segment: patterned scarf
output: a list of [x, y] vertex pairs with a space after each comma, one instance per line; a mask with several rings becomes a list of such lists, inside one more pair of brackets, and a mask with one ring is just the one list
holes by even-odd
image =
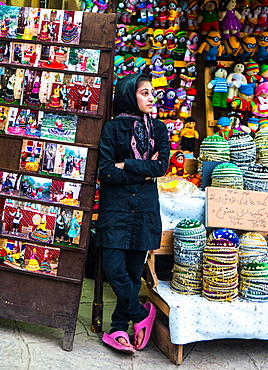
[[126, 113], [122, 113], [118, 116], [123, 117], [133, 118], [133, 121], [131, 137], [131, 147], [132, 151], [130, 156], [135, 159], [148, 160], [152, 155], [154, 151], [154, 143], [155, 145], [154, 136], [154, 130], [153, 123], [151, 119], [150, 115], [144, 114], [143, 117], [133, 115]]

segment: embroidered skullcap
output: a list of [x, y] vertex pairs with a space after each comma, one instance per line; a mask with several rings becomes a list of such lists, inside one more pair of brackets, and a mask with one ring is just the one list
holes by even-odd
[[214, 187], [230, 188], [239, 189], [243, 190], [243, 176], [242, 172], [239, 167], [232, 163], [227, 162], [229, 163], [222, 163], [216, 166], [212, 172], [211, 177], [211, 186]]
[[230, 150], [230, 162], [234, 163], [243, 171], [247, 169], [251, 165], [255, 164], [256, 158], [256, 146], [254, 140], [251, 136], [246, 133], [242, 132], [237, 132], [229, 137], [228, 142]]

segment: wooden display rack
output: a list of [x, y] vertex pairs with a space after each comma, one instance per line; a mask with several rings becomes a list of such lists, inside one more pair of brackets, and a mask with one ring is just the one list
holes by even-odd
[[[57, 328], [64, 330], [63, 349], [68, 351], [72, 349], [80, 298], [89, 238], [92, 213], [92, 205], [94, 200], [99, 138], [103, 124], [110, 116], [113, 76], [114, 42], [116, 25], [116, 14], [84, 13], [83, 26], [79, 45], [69, 45], [81, 48], [97, 49], [101, 51], [98, 74], [88, 73], [86, 74], [102, 78], [98, 110], [96, 115], [81, 113], [75, 113], [78, 117], [76, 141], [70, 145], [78, 145], [88, 148], [88, 154], [84, 181], [79, 181], [82, 187], [80, 203], [80, 207], [68, 207], [83, 211], [83, 216], [79, 246], [75, 248], [66, 246], [53, 245], [61, 248], [60, 261], [57, 276], [46, 275], [15, 269], [0, 265], [0, 278], [2, 282], [0, 302], [0, 317], [13, 320], [20, 321]], [[24, 137], [0, 134], [0, 171], [30, 175], [28, 171], [19, 171], [20, 153]], [[13, 196], [0, 195], [0, 202]], [[23, 42], [43, 44], [39, 41], [29, 41], [23, 40]], [[21, 240], [11, 234], [8, 239]], [[54, 112], [50, 109], [41, 109], [47, 112]], [[14, 39], [3, 39], [9, 41], [18, 41]], [[19, 66], [25, 68], [36, 69], [33, 67], [28, 67]], [[39, 138], [39, 141], [48, 141]], [[74, 74], [67, 71], [63, 73]], [[38, 245], [43, 243], [33, 242]]]

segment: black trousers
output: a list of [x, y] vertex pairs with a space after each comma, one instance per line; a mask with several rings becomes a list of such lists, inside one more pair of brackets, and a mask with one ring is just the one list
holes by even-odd
[[117, 331], [127, 331], [129, 321], [136, 323], [140, 322], [148, 316], [148, 310], [140, 303], [138, 295], [141, 285], [141, 277], [147, 253], [147, 251], [127, 250], [107, 248], [102, 248], [103, 267], [107, 279], [117, 297], [117, 303], [114, 311], [112, 315], [112, 320], [110, 333]]

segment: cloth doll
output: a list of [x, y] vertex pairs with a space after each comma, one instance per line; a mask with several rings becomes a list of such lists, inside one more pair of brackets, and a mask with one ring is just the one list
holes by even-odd
[[230, 103], [235, 95], [237, 97], [238, 89], [241, 85], [245, 85], [247, 82], [246, 78], [243, 74], [245, 67], [244, 63], [240, 62], [235, 62], [232, 67], [232, 73], [231, 73], [227, 76], [228, 92], [227, 101]]
[[167, 4], [168, 20], [168, 26], [171, 27], [175, 26], [175, 21], [176, 23], [176, 25], [179, 29], [179, 23], [178, 21], [181, 14], [180, 12], [181, 10], [178, 6], [178, 1], [176, 0], [167, 0]]
[[222, 43], [223, 48], [221, 58], [222, 60], [226, 60], [233, 59], [233, 53], [240, 47], [240, 43], [237, 37], [235, 36], [230, 36], [230, 38], [226, 39], [223, 40]]
[[265, 63], [261, 65], [260, 68], [260, 75], [263, 79], [263, 83], [264, 82], [268, 81], [268, 64]]
[[218, 110], [218, 109], [222, 110], [226, 110], [227, 106], [228, 87], [227, 78], [227, 72], [226, 68], [222, 65], [218, 65], [216, 69], [214, 71], [214, 78], [208, 83], [207, 87], [210, 91], [211, 90], [213, 89], [212, 98], [212, 105], [214, 110]]
[[129, 74], [136, 73], [135, 60], [134, 56], [130, 54], [126, 54], [124, 57], [124, 64], [122, 68], [122, 72], [124, 76]]
[[119, 55], [115, 55], [114, 60], [114, 72], [113, 81], [114, 87], [117, 84], [118, 80], [119, 79], [123, 77], [123, 71], [122, 69], [124, 65], [124, 57]]
[[177, 44], [175, 48], [172, 53], [172, 58], [176, 59], [178, 58], [180, 59], [185, 53], [186, 49], [187, 37], [187, 33], [184, 31], [178, 31], [176, 34]]
[[136, 57], [135, 64], [135, 68], [137, 69], [137, 73], [143, 73], [143, 72], [146, 67], [146, 59], [142, 58], [143, 57], [138, 57], [137, 59]]
[[171, 27], [170, 27], [164, 31], [164, 36], [166, 41], [165, 46], [165, 54], [164, 58], [166, 58], [170, 56], [172, 52], [177, 46], [177, 39], [175, 36], [175, 29]]
[[182, 129], [180, 133], [181, 143], [181, 148], [184, 153], [193, 153], [195, 148], [196, 139], [200, 138], [199, 137], [199, 133], [195, 130], [196, 122], [194, 118], [190, 116], [188, 117], [187, 117], [184, 123], [184, 128]]
[[234, 97], [231, 103], [231, 107], [237, 112], [240, 112], [242, 115], [241, 124], [246, 124], [248, 120], [252, 113], [252, 108], [254, 104], [252, 100], [254, 95], [254, 90], [251, 84], [245, 84], [247, 85], [242, 85], [238, 90], [238, 96], [234, 96]]
[[203, 4], [199, 7], [201, 11], [196, 20], [199, 25], [201, 22], [201, 35], [206, 36], [210, 31], [215, 30], [219, 30], [219, 23], [218, 18], [219, 10], [218, 8], [219, 4], [218, 0], [204, 0]]
[[154, 1], [152, 0], [138, 0], [137, 4], [136, 5], [137, 13], [139, 13], [138, 17], [137, 18], [137, 22], [141, 22], [142, 23], [146, 26], [148, 26], [153, 22], [154, 18]]
[[186, 90], [180, 87], [175, 90], [176, 92], [176, 97], [178, 101], [179, 102], [175, 103], [175, 109], [178, 110], [179, 110], [183, 102], [186, 98]]
[[241, 39], [239, 48], [233, 52], [233, 56], [235, 57], [235, 60], [243, 61], [243, 62], [247, 59], [254, 56], [256, 49], [256, 39], [254, 36], [248, 35], [246, 35]]
[[148, 31], [148, 27], [147, 27], [143, 25], [139, 25], [138, 27], [138, 31], [136, 35], [132, 40], [132, 45], [131, 52], [134, 56], [138, 56], [140, 52], [140, 49], [145, 47], [147, 44]]
[[161, 105], [159, 109], [159, 117], [173, 117], [176, 113], [174, 105], [177, 103], [176, 93], [174, 88], [173, 88], [170, 87], [165, 90], [165, 94], [162, 101]]
[[192, 84], [196, 79], [197, 74], [196, 69], [196, 63], [194, 62], [187, 62], [185, 68], [184, 68], [181, 69], [180, 78], [181, 79], [180, 83], [180, 87], [184, 87], [189, 88], [193, 85]]
[[192, 88], [189, 88], [186, 93], [186, 99], [182, 102], [179, 115], [181, 116], [179, 117], [187, 118], [190, 114], [192, 107], [192, 105], [196, 97], [196, 93], [197, 93], [196, 89]]
[[148, 54], [148, 58], [153, 58], [151, 57], [155, 54], [159, 54], [159, 55], [164, 51], [165, 47], [166, 41], [164, 38], [164, 31], [161, 29], [157, 29], [153, 31], [153, 36], [149, 37], [150, 49], [149, 47]]
[[259, 75], [258, 74], [260, 69], [258, 64], [254, 61], [251, 59], [246, 63], [245, 70], [245, 77], [247, 81], [248, 84], [252, 84], [253, 88], [255, 89], [257, 84], [263, 82], [263, 78]]
[[166, 78], [169, 85], [177, 76], [176, 73], [177, 70], [174, 67], [174, 61], [170, 58], [169, 58], [164, 61], [163, 68], [166, 70], [165, 75]]
[[187, 173], [184, 167], [185, 165], [185, 158], [184, 153], [180, 150], [179, 150], [175, 152], [170, 159], [170, 165], [167, 170], [166, 173], [167, 176], [182, 176], [186, 174]]
[[268, 0], [263, 0], [261, 6], [262, 9], [258, 19], [259, 21], [258, 23], [261, 30], [261, 32], [263, 32], [267, 29], [268, 25]]
[[180, 133], [183, 128], [183, 122], [179, 119], [176, 120], [172, 122], [174, 122], [174, 126], [172, 131], [171, 132], [169, 142], [170, 140], [170, 148], [171, 150], [175, 150], [179, 148], [178, 147], [180, 139]]
[[186, 48], [184, 56], [184, 62], [193, 61], [195, 62], [195, 55], [198, 49], [198, 40], [199, 42], [198, 34], [195, 32], [191, 32], [189, 33], [188, 34], [188, 39], [186, 42]]
[[164, 29], [168, 18], [168, 13], [167, 8], [166, 1], [162, 0], [160, 0], [159, 5], [159, 11], [157, 15], [154, 19], [154, 24], [155, 28], [160, 28]]
[[244, 132], [249, 134], [251, 133], [251, 129], [248, 126], [244, 125], [241, 124], [241, 119], [243, 118], [242, 114], [234, 111], [231, 112], [227, 114], [227, 116], [231, 121], [231, 130], [232, 134], [235, 133], [240, 132]]
[[260, 15], [262, 10], [261, 4], [258, 1], [254, 0], [249, 4], [250, 8], [250, 12], [247, 17], [245, 23], [245, 25], [243, 29], [243, 32], [248, 33], [259, 33], [260, 31], [260, 27], [258, 26], [259, 18]]
[[201, 54], [203, 51], [205, 55], [205, 62], [204, 64], [206, 67], [211, 66], [216, 66], [217, 64], [217, 56], [221, 56], [223, 50], [223, 46], [221, 44], [221, 35], [219, 31], [209, 31], [208, 33], [205, 40], [200, 46], [196, 52]]
[[239, 32], [242, 27], [240, 22], [241, 16], [235, 8], [237, 4], [235, 0], [224, 0], [221, 4], [223, 11], [219, 13], [219, 21], [221, 22], [221, 26], [223, 31], [223, 39], [227, 39], [228, 38], [232, 35], [238, 37], [240, 36], [240, 32]]
[[154, 90], [154, 101], [152, 110], [151, 114], [152, 118], [156, 118], [158, 114], [159, 107], [161, 106], [161, 102], [162, 102], [165, 95], [165, 88], [163, 87], [156, 87]]
[[230, 118], [226, 117], [220, 117], [217, 122], [218, 131], [216, 134], [222, 137], [227, 140], [232, 135], [231, 130], [231, 122]]
[[258, 117], [265, 118], [268, 116], [268, 82], [263, 82], [256, 87], [255, 92], [255, 97], [253, 100], [254, 104], [252, 110], [253, 114]]
[[[268, 32], [263, 32], [258, 35], [257, 36], [257, 50], [255, 54], [255, 58], [259, 66], [268, 60]], [[268, 7], [267, 8], [268, 10]]]
[[187, 21], [187, 27], [189, 31], [194, 31], [199, 29], [199, 27], [197, 21], [197, 17], [199, 16], [198, 9], [198, 4], [197, 0], [189, 0], [188, 2], [188, 6], [187, 10], [185, 14]]
[[163, 60], [161, 56], [159, 55], [154, 55], [151, 60], [152, 64], [149, 66], [150, 70], [151, 70], [149, 74], [151, 77], [152, 78], [159, 78], [164, 76], [166, 72], [166, 71], [163, 66]]
[[118, 5], [118, 9], [120, 10], [121, 16], [121, 21], [126, 24], [131, 24], [131, 20], [132, 16], [136, 14], [136, 5], [138, 1], [139, 0], [128, 0], [123, 2], [119, 1]]

